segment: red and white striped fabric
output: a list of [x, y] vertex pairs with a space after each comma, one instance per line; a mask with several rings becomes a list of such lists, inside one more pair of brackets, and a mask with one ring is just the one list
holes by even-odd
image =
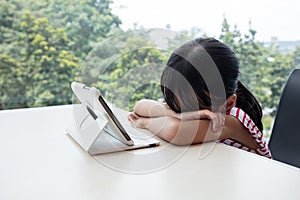
[[236, 147], [259, 155], [264, 156], [268, 158], [272, 158], [270, 151], [264, 138], [262, 133], [254, 123], [250, 117], [241, 109], [236, 107], [234, 107], [226, 114], [236, 117], [249, 131], [251, 135], [256, 141], [259, 145], [260, 146], [256, 149], [251, 149], [241, 144], [236, 141], [230, 139], [226, 139], [220, 140], [218, 141], [228, 145]]

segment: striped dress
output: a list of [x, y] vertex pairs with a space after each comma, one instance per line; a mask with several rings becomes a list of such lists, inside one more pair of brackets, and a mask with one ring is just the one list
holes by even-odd
[[249, 131], [251, 135], [256, 141], [259, 145], [260, 146], [256, 149], [251, 149], [236, 141], [229, 139], [218, 140], [220, 141], [218, 142], [224, 143], [231, 146], [250, 152], [255, 153], [259, 155], [264, 156], [268, 158], [272, 158], [270, 151], [264, 138], [262, 133], [257, 127], [248, 115], [242, 109], [235, 107], [234, 107], [226, 114], [233, 116], [239, 120]]

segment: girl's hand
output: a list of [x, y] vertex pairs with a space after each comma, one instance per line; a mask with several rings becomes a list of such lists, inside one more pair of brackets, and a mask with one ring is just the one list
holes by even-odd
[[203, 119], [207, 119], [211, 120], [212, 124], [212, 129], [214, 132], [218, 132], [219, 131], [223, 128], [225, 121], [225, 116], [221, 113], [214, 113], [209, 110], [205, 109], [206, 110], [202, 110], [194, 111], [190, 112], [176, 113], [175, 117], [181, 120], [192, 120]]
[[147, 126], [149, 122], [149, 118], [141, 117], [136, 114], [137, 113], [131, 112], [127, 115], [129, 116], [127, 117], [131, 124], [139, 128], [145, 128], [143, 129], [147, 128]]

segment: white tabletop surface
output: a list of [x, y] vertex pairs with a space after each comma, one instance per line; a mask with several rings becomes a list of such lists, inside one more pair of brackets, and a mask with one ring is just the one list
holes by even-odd
[[[74, 200], [93, 199], [109, 200], [114, 199], [199, 199], [275, 199], [300, 200], [300, 169], [222, 144], [209, 143], [190, 147], [178, 147], [162, 142], [159, 147], [102, 155], [93, 157], [84, 151], [66, 134], [65, 129], [73, 123], [72, 105], [0, 111], [0, 200], [27, 199], [70, 199]], [[120, 121], [126, 121], [126, 112], [120, 112]], [[204, 147], [208, 153], [205, 157], [202, 152]]]

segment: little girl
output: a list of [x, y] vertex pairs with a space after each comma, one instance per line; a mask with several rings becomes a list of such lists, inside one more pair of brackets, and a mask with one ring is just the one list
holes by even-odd
[[[170, 57], [162, 74], [161, 81], [161, 89], [166, 103], [162, 103], [152, 100], [140, 100], [135, 106], [133, 111], [128, 116], [129, 121], [134, 125], [138, 127], [147, 129], [158, 135], [161, 138], [175, 145], [184, 145], [195, 144], [210, 141], [216, 141], [267, 157], [272, 158], [271, 154], [264, 139], [262, 134], [263, 126], [261, 121], [262, 117], [262, 110], [257, 100], [245, 86], [238, 80], [239, 70], [239, 64], [238, 59], [234, 53], [228, 46], [213, 38], [204, 39], [199, 38], [184, 44], [174, 51]], [[212, 88], [223, 88], [224, 93], [213, 91], [211, 86], [214, 82], [218, 82], [216, 77], [220, 77], [222, 83]], [[214, 76], [208, 75], [213, 72]], [[209, 64], [210, 59], [213, 65]]]

